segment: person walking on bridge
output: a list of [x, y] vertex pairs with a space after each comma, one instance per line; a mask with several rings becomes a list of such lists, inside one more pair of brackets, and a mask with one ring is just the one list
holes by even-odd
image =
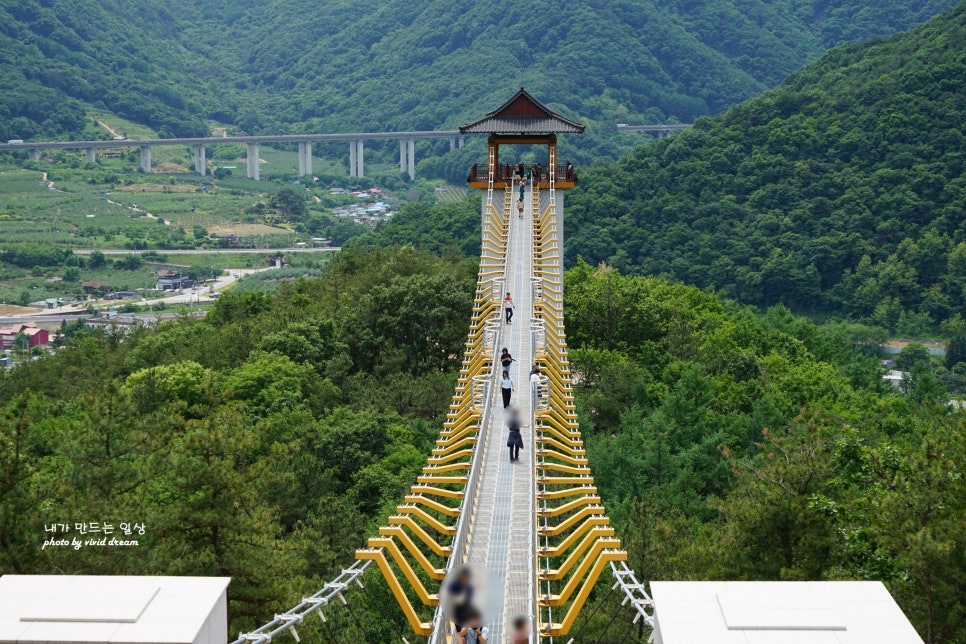
[[513, 315], [513, 311], [514, 307], [512, 298], [509, 292], [505, 296], [503, 302], [505, 313], [505, 321], [507, 324], [511, 323]]
[[541, 399], [541, 385], [542, 375], [538, 364], [534, 364], [530, 373], [529, 380], [532, 392], [534, 393], [537, 400]]
[[[447, 598], [451, 604], [452, 618], [459, 636], [463, 636], [463, 632], [470, 622], [476, 610], [473, 603], [474, 587], [472, 580], [472, 574], [468, 566], [457, 571], [456, 578], [451, 581], [446, 588]], [[464, 639], [456, 644], [463, 644]]]
[[504, 371], [508, 371], [514, 360], [507, 347], [503, 347], [500, 358], [500, 363]]
[[478, 610], [473, 610], [469, 624], [460, 633], [464, 639], [465, 644], [486, 644], [490, 636], [489, 629], [483, 623], [482, 616]]
[[524, 200], [525, 194], [525, 183], [521, 182], [519, 190], [519, 197], [520, 201]]
[[510, 406], [512, 392], [515, 388], [513, 381], [509, 374], [508, 370], [504, 369], [502, 373], [501, 386], [504, 410], [505, 409]]
[[519, 413], [516, 409], [512, 409], [507, 422], [508, 432], [507, 445], [509, 449], [509, 458], [512, 463], [518, 460], [519, 452], [524, 446], [521, 429], [528, 427], [530, 425], [521, 425], [521, 421]]
[[510, 644], [529, 644], [531, 632], [529, 624], [529, 619], [525, 616], [519, 615], [513, 618], [512, 623], [513, 630], [510, 637]]
[[521, 220], [523, 218], [524, 210], [524, 202], [522, 198], [517, 202], [518, 216]]

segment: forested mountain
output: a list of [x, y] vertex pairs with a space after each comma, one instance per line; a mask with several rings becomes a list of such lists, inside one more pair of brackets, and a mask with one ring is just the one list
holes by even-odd
[[954, 5], [954, 0], [879, 3], [872, 0], [679, 0], [658, 4], [643, 0], [603, 0], [591, 3], [550, 0], [455, 3], [442, 0], [366, 0], [294, 4], [282, 1], [226, 0], [25, 0], [0, 6], [0, 62], [4, 66], [0, 96], [0, 138], [27, 138], [77, 132], [83, 112], [76, 98], [172, 135], [198, 132], [203, 116], [239, 125], [247, 131], [404, 129], [452, 126], [497, 104], [522, 84], [548, 100], [552, 106], [593, 123], [582, 145], [588, 152], [599, 146], [601, 137], [615, 137], [614, 122], [683, 120], [716, 113], [771, 86], [840, 41], [884, 35], [912, 25]]
[[582, 262], [566, 274], [565, 302], [571, 363], [582, 379], [575, 388], [590, 465], [609, 515], [620, 525], [632, 567], [649, 580], [789, 580], [868, 579], [884, 581], [927, 644], [966, 642], [966, 617], [961, 599], [966, 591], [966, 536], [961, 528], [966, 505], [964, 414], [944, 407], [941, 387], [928, 374], [927, 360], [912, 369], [924, 369], [904, 395], [882, 382], [877, 357], [853, 350], [847, 325], [814, 325], [777, 306], [763, 314], [694, 288], [651, 277], [624, 277], [609, 267], [597, 269]]
[[[0, 374], [0, 573], [231, 575], [230, 633], [243, 631], [296, 602], [346, 566], [404, 495], [425, 461], [446, 414], [471, 310], [475, 263], [405, 248], [344, 249], [316, 279], [288, 282], [275, 294], [226, 292], [205, 319], [186, 318], [128, 334], [65, 325], [63, 349]], [[566, 274], [565, 306], [581, 423], [596, 484], [630, 554], [632, 566], [646, 579], [884, 579], [912, 621], [931, 643], [962, 641], [964, 480], [957, 472], [966, 456], [962, 418], [941, 405], [942, 388], [924, 376], [903, 394], [881, 383], [876, 358], [855, 352], [840, 328], [813, 325], [779, 308], [762, 315], [692, 287], [580, 265]], [[352, 591], [353, 616], [336, 606], [298, 628], [305, 641], [394, 642], [405, 626], [379, 572], [372, 571], [364, 591]], [[44, 523], [94, 521], [140, 521], [146, 529], [137, 548], [43, 548]], [[581, 641], [647, 641], [608, 638], [610, 608], [591, 618]], [[595, 600], [607, 596], [607, 584], [600, 583]]]
[[87, 106], [101, 107], [129, 120], [150, 126], [166, 136], [207, 134], [204, 119], [209, 106], [215, 104], [218, 98], [210, 94], [203, 96], [206, 60], [180, 43], [186, 21], [179, 2], [169, 0], [134, 2], [123, 0], [25, 0], [0, 3], [0, 140], [41, 138], [77, 134], [84, 128]]
[[966, 311], [966, 140], [963, 128], [966, 114], [966, 4], [914, 30], [886, 41], [840, 47], [773, 89], [679, 135], [639, 149], [618, 163], [582, 172], [580, 186], [569, 196], [566, 253], [571, 266], [579, 256], [592, 263], [604, 261], [632, 274], [664, 274], [703, 287], [713, 287], [746, 303], [764, 305], [784, 303], [799, 311], [841, 314], [913, 335]]
[[[255, 626], [338, 574], [419, 474], [450, 402], [472, 305], [476, 265], [462, 259], [445, 261], [409, 248], [342, 253], [326, 268], [325, 279], [291, 283], [271, 297], [259, 292], [226, 293], [205, 319], [186, 319], [152, 330], [141, 328], [130, 334], [90, 331], [82, 321], [64, 327], [65, 349], [0, 376], [0, 573], [35, 573], [231, 575], [231, 633]], [[147, 527], [137, 548], [42, 548], [45, 521], [136, 521]], [[368, 631], [384, 637], [371, 640], [354, 630], [335, 641], [388, 641], [390, 625], [374, 623]], [[379, 579], [368, 588], [378, 593]]]

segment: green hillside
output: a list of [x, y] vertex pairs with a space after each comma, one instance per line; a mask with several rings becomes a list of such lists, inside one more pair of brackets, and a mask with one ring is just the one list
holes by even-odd
[[608, 514], [620, 525], [632, 567], [649, 580], [882, 580], [928, 644], [966, 642], [966, 622], [961, 599], [966, 591], [963, 520], [966, 479], [961, 475], [966, 448], [963, 416], [942, 405], [943, 394], [924, 362], [913, 368], [923, 370], [904, 394], [883, 383], [876, 357], [853, 350], [839, 327], [814, 325], [777, 306], [763, 315], [707, 292], [652, 277], [627, 277], [582, 263], [566, 273], [565, 306], [572, 367], [582, 376], [576, 390], [589, 461]]
[[165, 0], [141, 3], [124, 0], [58, 0], [53, 2], [30, 0], [0, 4], [0, 140], [41, 138], [78, 134], [85, 127], [86, 104], [104, 108], [125, 119], [147, 125], [168, 136], [205, 134], [203, 118], [214, 97], [202, 97], [203, 79], [191, 70], [202, 68], [206, 61], [195, 52], [184, 47], [179, 40], [185, 16], [177, 1]]
[[921, 333], [933, 324], [966, 313], [966, 141], [963, 130], [966, 113], [966, 4], [912, 31], [886, 41], [841, 47], [761, 96], [733, 108], [719, 118], [700, 120], [693, 130], [639, 149], [618, 163], [584, 172], [568, 203], [568, 260], [572, 265], [579, 256], [592, 263], [603, 261], [634, 274], [664, 274], [703, 287], [714, 287], [749, 304], [784, 303], [799, 311], [842, 314], [910, 334]]
[[0, 139], [46, 137], [77, 132], [83, 124], [83, 102], [157, 129], [162, 135], [193, 134], [203, 130], [203, 117], [238, 125], [247, 131], [397, 129], [450, 127], [503, 99], [524, 84], [562, 110], [589, 120], [593, 126], [582, 144], [587, 161], [601, 154], [613, 154], [614, 122], [683, 120], [716, 113], [771, 86], [839, 41], [883, 35], [910, 26], [954, 5], [953, 0], [890, 3], [886, 9], [871, 0], [714, 0], [655, 3], [638, 0], [605, 0], [593, 4], [540, 0], [529, 2], [453, 3], [440, 0], [368, 0], [302, 4], [240, 0], [27, 0], [0, 6]]
[[[64, 327], [63, 350], [0, 372], [0, 573], [231, 575], [230, 632], [244, 631], [299, 601], [351, 562], [353, 551], [374, 534], [419, 473], [446, 412], [460, 360], [474, 287], [474, 262], [395, 247], [341, 252], [313, 279], [287, 282], [275, 294], [228, 292], [204, 319], [183, 318], [123, 336], [75, 323]], [[962, 417], [944, 410], [935, 382], [923, 377], [904, 394], [881, 384], [876, 359], [853, 350], [829, 327], [817, 327], [780, 309], [760, 315], [698, 289], [653, 278], [631, 278], [583, 264], [567, 273], [565, 306], [581, 421], [596, 484], [637, 572], [645, 579], [883, 579], [928, 642], [962, 642], [964, 477], [957, 473], [966, 457]], [[298, 630], [306, 642], [396, 642], [409, 634], [379, 572], [371, 571], [363, 591], [350, 595], [354, 616], [337, 604], [326, 609], [327, 622], [307, 620]], [[137, 548], [43, 548], [44, 524], [85, 520], [142, 522], [147, 528]], [[619, 611], [613, 604], [596, 614], [589, 606], [618, 597], [600, 582], [585, 613], [590, 622], [579, 642], [646, 642], [611, 615]]]

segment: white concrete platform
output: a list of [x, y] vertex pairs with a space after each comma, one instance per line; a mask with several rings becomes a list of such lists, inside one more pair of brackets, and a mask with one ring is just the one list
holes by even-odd
[[85, 644], [101, 643], [120, 644], [224, 644], [228, 639], [226, 590], [231, 578], [217, 577], [23, 575], [5, 575], [0, 578], [0, 644], [39, 643], [49, 644], [62, 643]]
[[830, 644], [922, 644], [922, 640], [882, 583], [869, 581], [777, 582], [651, 582], [656, 621], [654, 644]]

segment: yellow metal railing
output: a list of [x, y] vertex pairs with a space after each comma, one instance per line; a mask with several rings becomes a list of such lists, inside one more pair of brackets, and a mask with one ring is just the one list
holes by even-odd
[[481, 258], [470, 326], [459, 376], [450, 407], [430, 457], [397, 511], [379, 531], [379, 536], [368, 539], [368, 547], [356, 551], [356, 559], [375, 562], [414, 632], [420, 635], [431, 635], [434, 621], [425, 621], [422, 616], [426, 611], [419, 606], [434, 607], [439, 605], [439, 596], [427, 590], [427, 583], [441, 581], [449, 570], [466, 562], [465, 539], [466, 526], [475, 514], [478, 501], [475, 464], [479, 432], [482, 425], [496, 347], [494, 321], [500, 319], [506, 269], [509, 216], [512, 205], [512, 189], [506, 188], [502, 213], [491, 203], [486, 203], [483, 210]]
[[533, 386], [534, 406], [533, 418], [536, 449], [536, 499], [538, 604], [537, 629], [541, 637], [565, 635], [569, 632], [597, 580], [610, 563], [628, 559], [601, 505], [586, 457], [574, 402], [563, 317], [563, 245], [555, 199], [548, 199], [542, 211], [539, 192], [536, 188], [533, 199], [533, 276], [534, 292], [532, 324], [536, 340], [534, 359], [541, 369], [541, 376]]

